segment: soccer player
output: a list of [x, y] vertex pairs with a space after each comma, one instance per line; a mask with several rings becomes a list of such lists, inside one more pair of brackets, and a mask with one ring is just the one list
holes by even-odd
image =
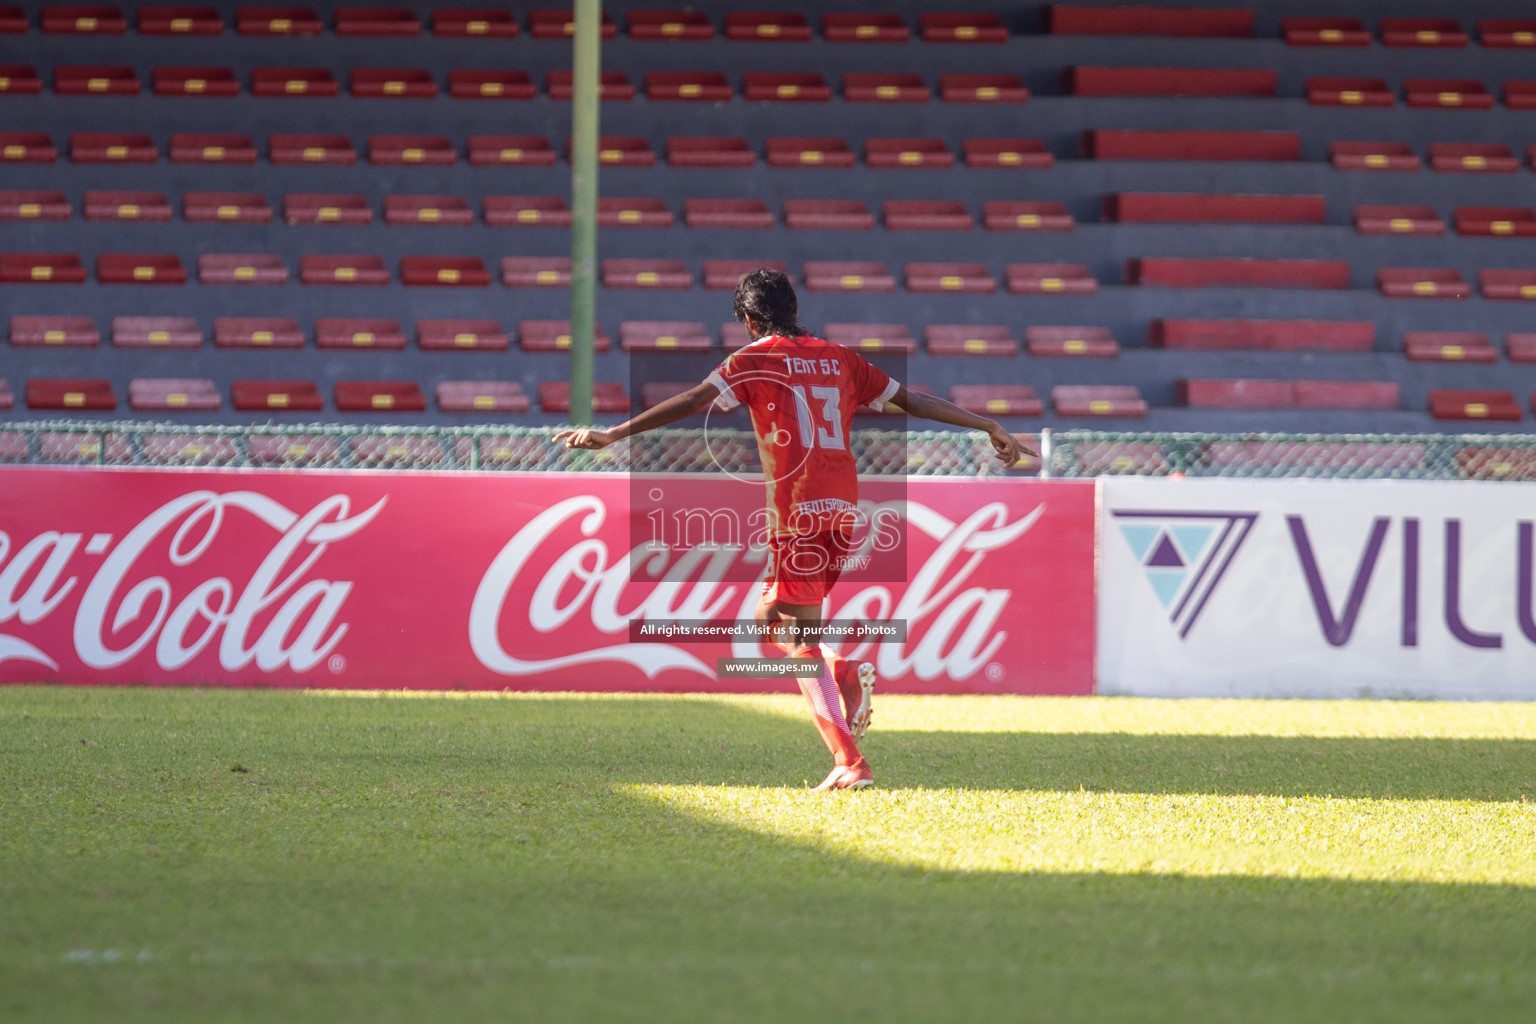
[[754, 340], [728, 357], [701, 383], [610, 429], [582, 428], [557, 432], [554, 440], [572, 448], [600, 449], [620, 439], [675, 422], [714, 403], [724, 410], [747, 404], [767, 483], [769, 558], [756, 620], [773, 631], [775, 645], [792, 657], [818, 660], [799, 681], [817, 728], [834, 758], [834, 768], [817, 790], [858, 789], [873, 785], [872, 770], [857, 746], [870, 721], [874, 668], [867, 663], [852, 664], [819, 644], [822, 604], [841, 572], [858, 513], [856, 465], [848, 443], [852, 415], [861, 406], [883, 411], [888, 402], [914, 416], [986, 432], [1002, 464], [1011, 467], [1025, 450], [999, 423], [929, 395], [911, 391], [852, 350], [815, 337], [798, 322], [798, 302], [792, 284], [782, 272], [762, 268], [743, 277], [734, 295], [734, 313]]

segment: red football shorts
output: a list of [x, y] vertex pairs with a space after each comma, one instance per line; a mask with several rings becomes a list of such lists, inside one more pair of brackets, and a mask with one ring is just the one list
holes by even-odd
[[811, 534], [770, 538], [768, 566], [763, 585], [763, 598], [767, 602], [780, 601], [789, 605], [820, 606], [839, 578], [852, 543], [850, 535], [842, 530], [828, 530]]

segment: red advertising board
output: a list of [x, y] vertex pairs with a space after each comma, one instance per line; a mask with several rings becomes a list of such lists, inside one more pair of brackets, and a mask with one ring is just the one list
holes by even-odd
[[[288, 472], [0, 467], [0, 682], [397, 688], [727, 692], [788, 689], [793, 683], [717, 678], [717, 658], [772, 655], [751, 641], [631, 642], [632, 620], [749, 619], [759, 591], [750, 572], [714, 572], [692, 547], [637, 550], [633, 481], [622, 474]], [[844, 651], [877, 663], [884, 692], [1083, 694], [1094, 688], [1094, 491], [1092, 483], [994, 479], [916, 478], [905, 484], [905, 579], [844, 577], [830, 597], [831, 618], [904, 622], [907, 640]], [[708, 476], [656, 477], [669, 487], [708, 487]], [[761, 551], [740, 557], [761, 565]]]

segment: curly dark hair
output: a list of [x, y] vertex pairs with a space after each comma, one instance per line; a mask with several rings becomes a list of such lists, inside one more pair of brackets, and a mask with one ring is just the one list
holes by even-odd
[[733, 306], [736, 319], [744, 324], [749, 317], [760, 329], [773, 334], [789, 337], [800, 337], [811, 333], [798, 322], [798, 303], [795, 291], [788, 277], [779, 270], [761, 268], [743, 276], [735, 292]]

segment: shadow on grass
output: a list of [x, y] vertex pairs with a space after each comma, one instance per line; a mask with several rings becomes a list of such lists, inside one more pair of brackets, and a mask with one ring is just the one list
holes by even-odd
[[[37, 809], [0, 844], [0, 1008], [7, 1019], [415, 1021], [465, 1019], [622, 1020], [1083, 1021], [1526, 1020], [1536, 992], [1536, 891], [1525, 887], [1229, 877], [935, 871], [831, 853], [814, 838], [767, 834], [692, 816], [624, 791], [630, 784], [785, 786], [822, 773], [826, 756], [809, 724], [726, 703], [666, 700], [322, 701], [285, 694], [39, 693], [25, 701], [54, 707], [24, 723], [0, 712], [1, 753], [0, 779]], [[883, 786], [1477, 798], [1517, 782], [1533, 763], [1527, 742], [888, 732], [869, 737]], [[156, 970], [62, 967], [63, 950], [112, 947], [156, 950]], [[110, 782], [111, 812], [105, 815], [91, 779]], [[856, 811], [858, 793], [829, 795]]]

